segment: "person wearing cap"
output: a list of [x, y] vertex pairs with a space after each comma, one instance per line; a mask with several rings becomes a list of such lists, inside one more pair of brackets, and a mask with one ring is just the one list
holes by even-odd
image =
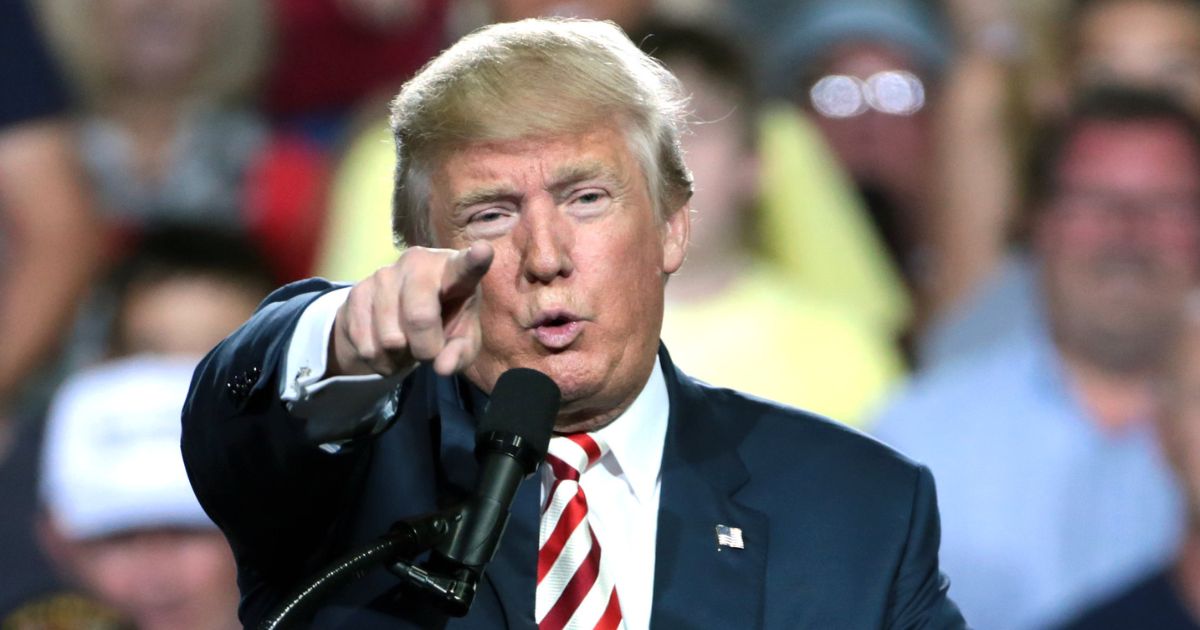
[[[935, 4], [918, 0], [811, 0], [786, 11], [765, 38], [764, 85], [769, 98], [792, 104], [808, 117], [851, 182], [864, 207], [873, 246], [878, 248], [889, 269], [897, 271], [905, 293], [913, 297], [916, 319], [903, 324], [921, 324], [923, 288], [930, 280], [933, 238], [929, 216], [933, 192], [930, 186], [934, 123], [930, 105], [936, 100], [939, 80], [951, 58], [952, 47]], [[823, 209], [769, 203], [767, 245], [774, 251], [806, 248], [807, 242], [825, 239], [823, 230], [796, 230]], [[832, 275], [831, 285], [849, 285], [836, 263], [795, 270], [811, 284], [819, 283], [822, 274]], [[878, 300], [878, 288], [866, 285], [858, 289]]]
[[143, 355], [104, 364], [71, 377], [61, 388], [52, 402], [43, 449], [39, 492], [44, 512], [40, 535], [53, 561], [88, 593], [119, 612], [140, 630], [226, 630], [240, 627], [236, 617], [238, 599], [235, 566], [227, 543], [198, 503], [188, 481], [178, 447], [180, 435], [179, 413], [195, 363], [193, 359]]
[[659, 340], [667, 278], [682, 266], [689, 236], [692, 178], [678, 145], [684, 104], [678, 81], [610, 22], [538, 19], [485, 27], [452, 46], [403, 87], [391, 110], [398, 155], [393, 230], [408, 247], [396, 262], [349, 288], [314, 279], [278, 289], [247, 324], [219, 345], [198, 367], [183, 415], [183, 455], [199, 500], [228, 537], [239, 565], [242, 623], [255, 626], [332, 559], [382, 535], [393, 522], [452, 505], [471, 494], [480, 474], [473, 454], [476, 420], [501, 376], [514, 366], [541, 370], [562, 390], [547, 462], [517, 488], [507, 526], [466, 616], [457, 619], [422, 599], [396, 595], [397, 578], [381, 570], [332, 592], [314, 608], [312, 628], [830, 628], [963, 628], [938, 564], [939, 528], [933, 479], [927, 470], [866, 436], [811, 413], [700, 383], [681, 372]]

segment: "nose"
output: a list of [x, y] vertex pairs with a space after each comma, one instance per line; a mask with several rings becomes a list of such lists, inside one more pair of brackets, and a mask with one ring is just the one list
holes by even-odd
[[516, 229], [516, 243], [521, 253], [522, 275], [527, 282], [534, 284], [549, 284], [557, 278], [569, 277], [575, 271], [571, 253], [574, 237], [573, 224], [552, 199], [548, 196], [530, 201]]

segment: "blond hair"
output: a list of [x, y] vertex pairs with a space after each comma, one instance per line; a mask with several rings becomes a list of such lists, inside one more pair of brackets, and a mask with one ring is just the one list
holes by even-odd
[[430, 178], [437, 161], [453, 150], [469, 144], [584, 132], [599, 124], [614, 121], [623, 128], [630, 150], [640, 163], [659, 219], [683, 206], [692, 193], [692, 177], [684, 163], [679, 141], [686, 105], [677, 79], [642, 51], [613, 23], [570, 19], [531, 19], [487, 26], [467, 36], [426, 65], [413, 79], [406, 83], [391, 105], [391, 123], [397, 154], [393, 203], [393, 232], [398, 244], [432, 245], [428, 206]]
[[[252, 96], [256, 84], [266, 65], [271, 39], [265, 0], [228, 0], [228, 7], [205, 53], [206, 57], [191, 86], [194, 93], [203, 95], [211, 102], [225, 103], [245, 100]], [[107, 34], [100, 28], [96, 13], [103, 3], [92, 0], [36, 0], [35, 5], [52, 47], [77, 92], [92, 106], [107, 102], [116, 87], [113, 80], [117, 70], [110, 66], [110, 60], [100, 52]]]

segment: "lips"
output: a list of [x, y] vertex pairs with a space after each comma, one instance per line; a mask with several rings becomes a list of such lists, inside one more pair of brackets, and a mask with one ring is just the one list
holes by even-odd
[[570, 346], [582, 333], [584, 325], [584, 320], [573, 313], [563, 310], [553, 310], [540, 313], [535, 319], [531, 327], [534, 337], [545, 347], [550, 350], [563, 350]]

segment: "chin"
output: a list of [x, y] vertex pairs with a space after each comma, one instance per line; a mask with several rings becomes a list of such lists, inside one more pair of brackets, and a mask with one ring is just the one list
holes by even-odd
[[607, 371], [601, 368], [595, 361], [595, 357], [589, 357], [582, 352], [570, 350], [552, 354], [526, 354], [515, 359], [500, 361], [493, 358], [478, 360], [463, 373], [467, 378], [486, 391], [490, 392], [501, 374], [509, 369], [520, 367], [533, 369], [543, 373], [550, 377], [560, 389], [564, 404], [594, 395], [600, 391], [608, 379]]
[[586, 360], [585, 356], [577, 356], [581, 353], [566, 352], [545, 357], [535, 366], [530, 366], [547, 374], [561, 389], [563, 406], [582, 400], [594, 397], [603, 389], [607, 374], [595, 362]]

